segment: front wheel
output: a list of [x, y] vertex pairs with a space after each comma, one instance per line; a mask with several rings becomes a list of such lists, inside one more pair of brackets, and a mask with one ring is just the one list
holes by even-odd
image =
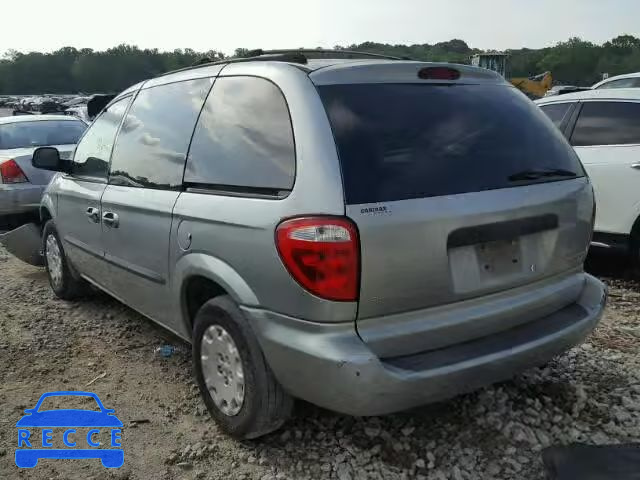
[[247, 439], [256, 438], [278, 429], [292, 413], [293, 400], [280, 386], [266, 362], [257, 340], [251, 328], [238, 307], [228, 296], [220, 296], [206, 302], [197, 313], [194, 324], [193, 345], [194, 375], [205, 403], [210, 413], [225, 432], [238, 439]]
[[71, 300], [79, 297], [86, 293], [87, 289], [87, 285], [85, 281], [73, 275], [71, 268], [66, 258], [63, 247], [56, 229], [53, 220], [49, 220], [45, 225], [42, 238], [43, 244], [42, 250], [44, 255], [45, 265], [50, 285], [55, 294], [60, 298], [66, 300]]

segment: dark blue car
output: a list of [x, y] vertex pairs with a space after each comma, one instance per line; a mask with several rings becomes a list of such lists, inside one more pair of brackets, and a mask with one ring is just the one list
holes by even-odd
[[[25, 410], [26, 415], [17, 422], [18, 432], [18, 448], [15, 452], [15, 464], [21, 468], [31, 468], [36, 466], [39, 459], [44, 458], [84, 459], [99, 458], [105, 468], [119, 468], [124, 463], [124, 453], [120, 443], [120, 428], [124, 425], [114, 414], [114, 409], [106, 409], [96, 394], [91, 392], [73, 391], [48, 392], [42, 395], [34, 408]], [[101, 411], [74, 409], [39, 410], [45, 398], [60, 396], [80, 396], [93, 398]], [[76, 434], [75, 427], [94, 427], [86, 435], [87, 444], [91, 447], [98, 447], [102, 445], [93, 441], [93, 437], [100, 432], [100, 428], [106, 428], [111, 430], [111, 439], [110, 446], [120, 448], [75, 448], [76, 442], [70, 442], [70, 434]], [[52, 431], [48, 428], [67, 428], [63, 434], [64, 445], [71, 448], [54, 449], [51, 440]], [[31, 437], [30, 427], [42, 429], [41, 445], [35, 445], [41, 437]]]

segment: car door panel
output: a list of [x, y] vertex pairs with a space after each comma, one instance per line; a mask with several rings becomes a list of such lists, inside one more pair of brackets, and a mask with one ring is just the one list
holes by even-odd
[[596, 206], [595, 230], [599, 232], [629, 235], [636, 219], [640, 202], [640, 103], [623, 100], [583, 101], [571, 135], [571, 142], [591, 178], [595, 192]]
[[98, 216], [98, 222], [87, 216], [88, 209], [100, 210], [100, 200], [107, 183], [94, 182], [66, 175], [62, 175], [58, 180], [58, 195], [56, 225], [59, 234], [62, 240], [66, 255], [77, 270], [93, 280], [99, 279], [104, 275], [102, 235], [102, 229]]
[[57, 175], [51, 189], [57, 195], [57, 205], [55, 222], [67, 256], [71, 263], [80, 274], [101, 286], [105, 283], [108, 272], [104, 259], [100, 202], [107, 183], [108, 166], [116, 135], [129, 103], [131, 97], [125, 97], [116, 101], [105, 109], [101, 115], [91, 124], [77, 145], [74, 155], [71, 174]]
[[102, 197], [101, 207], [103, 239], [105, 258], [110, 268], [106, 289], [126, 303], [146, 315], [171, 328], [173, 306], [169, 286], [168, 260], [173, 208], [182, 189], [182, 181], [185, 161], [194, 127], [202, 106], [213, 82], [209, 77], [153, 86], [140, 90], [126, 116], [116, 142], [111, 161], [108, 185]]
[[[167, 190], [158, 190], [112, 185], [108, 185], [102, 197], [102, 229], [106, 261], [109, 265], [110, 274], [107, 278], [106, 289], [143, 313], [163, 323], [168, 311], [171, 306], [168, 301], [168, 260], [172, 210], [180, 192]], [[117, 216], [117, 225], [105, 223], [104, 216], [111, 213]]]
[[636, 217], [640, 200], [640, 170], [631, 166], [640, 161], [640, 145], [619, 145], [617, 146], [584, 146], [575, 148], [589, 175], [594, 187], [597, 208], [596, 215], [595, 230], [599, 232], [629, 234]]

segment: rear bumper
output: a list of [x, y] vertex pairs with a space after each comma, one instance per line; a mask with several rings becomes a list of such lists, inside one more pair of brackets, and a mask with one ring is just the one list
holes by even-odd
[[342, 324], [321, 324], [308, 322], [267, 311], [243, 307], [244, 311], [258, 337], [268, 362], [282, 386], [294, 396], [326, 408], [351, 415], [364, 416], [385, 414], [449, 398], [510, 377], [530, 367], [546, 363], [556, 355], [581, 342], [593, 329], [601, 318], [606, 302], [606, 288], [599, 280], [585, 274], [583, 288], [575, 302], [550, 314], [506, 331], [444, 348], [402, 357], [380, 358], [362, 341], [356, 332], [354, 323]]
[[20, 184], [0, 184], [0, 216], [32, 212], [38, 210], [43, 193], [46, 186], [40, 185], [36, 185], [29, 183], [24, 183]]

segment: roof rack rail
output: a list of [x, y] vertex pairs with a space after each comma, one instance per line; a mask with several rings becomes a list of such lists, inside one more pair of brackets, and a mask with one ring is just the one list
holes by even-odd
[[190, 66], [166, 72], [160, 75], [161, 76], [189, 70], [205, 66], [247, 62], [252, 61], [278, 61], [303, 64], [306, 64], [310, 58], [336, 58], [336, 56], [344, 58], [376, 58], [392, 60], [412, 60], [407, 57], [398, 57], [366, 52], [346, 50], [316, 49], [267, 50], [257, 49], [248, 51], [244, 56], [237, 57], [221, 60], [215, 60], [205, 57], [198, 60]]
[[216, 65], [220, 65], [253, 61], [278, 61], [295, 63], [306, 64], [308, 60], [303, 55], [295, 54], [264, 54], [253, 56], [236, 57], [222, 60], [215, 60], [205, 57], [198, 60], [189, 66], [159, 74], [160, 77], [179, 72], [195, 69], [206, 66]]
[[272, 50], [263, 50], [260, 49], [248, 52], [253, 56], [269, 55], [278, 54], [299, 54], [304, 55], [307, 59], [314, 58], [334, 58], [337, 56], [349, 58], [375, 58], [395, 60], [411, 60], [410, 58], [393, 56], [374, 53], [359, 51], [336, 49], [294, 49]]

